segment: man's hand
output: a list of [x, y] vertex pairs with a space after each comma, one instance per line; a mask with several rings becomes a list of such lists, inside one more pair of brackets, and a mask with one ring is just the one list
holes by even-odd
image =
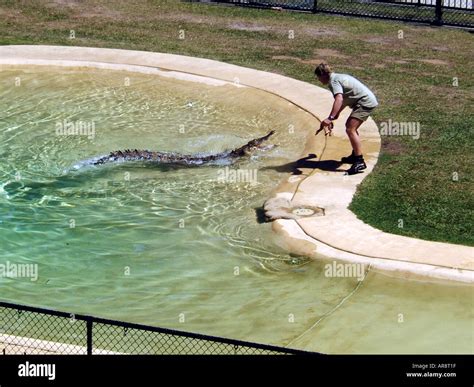
[[316, 136], [320, 131], [324, 130], [325, 134], [325, 136], [330, 135], [331, 137], [332, 133], [332, 130], [334, 126], [332, 121], [327, 118], [326, 119], [322, 121], [319, 129], [316, 133]]

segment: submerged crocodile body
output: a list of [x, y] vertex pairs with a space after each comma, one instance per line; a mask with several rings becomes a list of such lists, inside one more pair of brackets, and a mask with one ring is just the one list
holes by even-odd
[[211, 155], [189, 155], [177, 153], [132, 149], [121, 150], [112, 152], [108, 155], [93, 160], [92, 165], [99, 165], [112, 162], [123, 161], [148, 161], [162, 164], [193, 165], [200, 165], [221, 160], [230, 161], [244, 156], [257, 149], [262, 149], [262, 143], [275, 133], [273, 130], [265, 136], [251, 140], [246, 144], [239, 148]]

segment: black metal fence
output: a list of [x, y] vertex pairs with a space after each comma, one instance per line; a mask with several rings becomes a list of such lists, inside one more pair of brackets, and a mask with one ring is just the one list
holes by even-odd
[[154, 354], [230, 355], [243, 354], [255, 355], [308, 354], [308, 352], [279, 347], [210, 336], [136, 324], [103, 319], [95, 317], [56, 311], [4, 302], [0, 302], [0, 352], [4, 354]]
[[285, 9], [291, 9], [305, 11], [329, 13], [345, 15], [371, 17], [416, 22], [428, 23], [436, 25], [446, 25], [470, 28], [474, 28], [474, 0], [211, 0], [215, 2], [228, 3], [245, 6], [271, 8], [277, 7]]

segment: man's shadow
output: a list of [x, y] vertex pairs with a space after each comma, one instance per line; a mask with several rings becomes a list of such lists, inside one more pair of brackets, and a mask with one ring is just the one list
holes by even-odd
[[339, 168], [343, 164], [339, 161], [335, 160], [314, 160], [317, 158], [317, 154], [312, 153], [305, 157], [289, 163], [275, 166], [271, 166], [263, 167], [262, 170], [274, 170], [278, 172], [286, 173], [290, 173], [293, 175], [300, 175], [303, 173], [302, 169], [316, 169], [341, 173], [345, 172], [345, 170]]
[[[315, 160], [318, 155], [312, 153], [305, 157], [292, 162], [280, 165], [263, 167], [262, 170], [273, 170], [284, 173], [290, 173], [293, 175], [299, 175], [303, 174], [303, 169], [316, 169], [341, 173], [347, 172], [345, 170], [340, 168], [343, 163], [337, 160]], [[263, 207], [255, 208], [257, 223], [264, 223], [268, 222]]]

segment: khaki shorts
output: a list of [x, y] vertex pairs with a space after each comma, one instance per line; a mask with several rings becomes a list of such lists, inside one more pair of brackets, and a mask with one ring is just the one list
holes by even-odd
[[350, 116], [351, 117], [358, 119], [364, 122], [368, 119], [368, 118], [372, 113], [375, 108], [367, 108], [362, 106], [358, 104], [357, 103], [354, 107]]

